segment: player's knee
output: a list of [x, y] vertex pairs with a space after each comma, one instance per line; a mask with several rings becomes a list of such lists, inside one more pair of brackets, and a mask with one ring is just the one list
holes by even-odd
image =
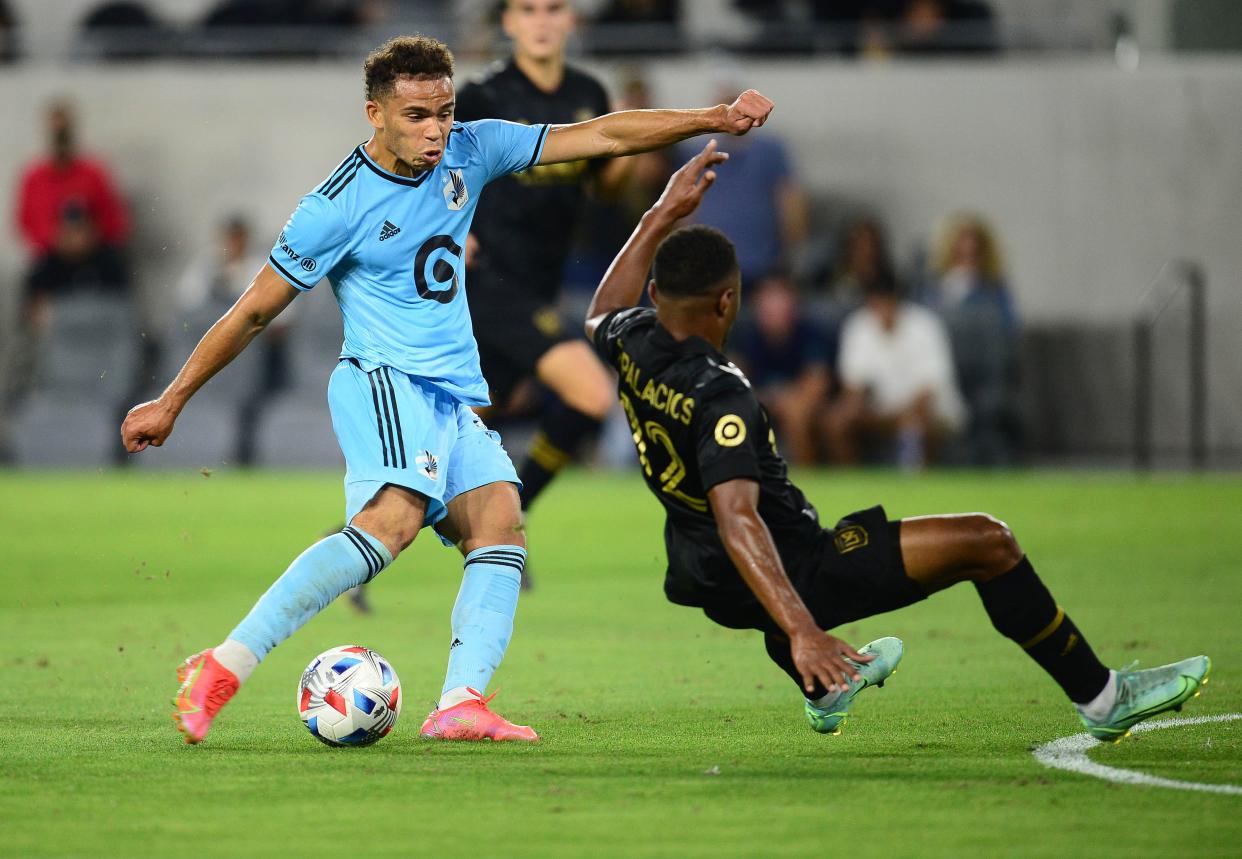
[[969, 525], [977, 551], [976, 563], [983, 579], [993, 578], [1014, 568], [1022, 560], [1023, 552], [1016, 539], [1006, 523], [988, 514], [978, 513], [968, 517]]
[[604, 384], [592, 385], [590, 392], [584, 392], [581, 411], [588, 416], [602, 422], [608, 415], [615, 400], [615, 395], [610, 385], [606, 381]]

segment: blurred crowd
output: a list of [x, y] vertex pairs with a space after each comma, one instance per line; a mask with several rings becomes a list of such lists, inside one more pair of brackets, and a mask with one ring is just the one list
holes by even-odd
[[[680, 0], [584, 0], [575, 4], [582, 12], [581, 52], [598, 56], [644, 53], [666, 54], [712, 47], [748, 52], [814, 52], [873, 58], [901, 54], [968, 54], [996, 52], [1001, 46], [993, 10], [985, 0], [713, 0], [708, 15]], [[80, 15], [75, 56], [123, 60], [167, 56], [277, 57], [300, 58], [328, 55], [352, 55], [357, 50], [351, 32], [366, 40], [391, 30], [415, 29], [450, 40], [464, 57], [489, 54], [498, 40], [499, 0], [205, 0], [192, 19], [163, 17], [159, 3], [140, 0], [99, 0]], [[0, 62], [15, 62], [21, 55], [21, 16], [39, 14], [37, 5], [21, 0], [0, 0]]]
[[[766, 132], [726, 141], [731, 160], [695, 218], [724, 231], [737, 245], [746, 305], [729, 344], [730, 356], [744, 369], [776, 424], [782, 451], [793, 464], [891, 464], [914, 470], [935, 463], [982, 466], [1010, 465], [1019, 460], [1023, 443], [1017, 411], [1019, 321], [1007, 280], [1000, 238], [984, 217], [955, 211], [929, 227], [926, 239], [899, 266], [879, 216], [865, 212], [838, 213], [838, 235], [812, 229], [809, 198], [780, 134]], [[126, 257], [131, 221], [105, 161], [82, 150], [72, 105], [56, 101], [45, 110], [45, 151], [22, 168], [13, 218], [28, 257], [13, 336], [0, 353], [0, 387], [4, 418], [0, 423], [0, 459], [11, 459], [11, 421], [48, 368], [41, 366], [58, 303], [71, 296], [93, 296], [124, 307], [132, 329], [143, 316]], [[584, 216], [567, 272], [567, 316], [577, 316], [607, 265], [645, 209], [655, 200], [670, 172], [695, 150], [687, 146], [636, 157], [627, 189], [614, 199], [593, 202]], [[254, 232], [243, 213], [225, 217], [211, 241], [185, 243], [208, 250], [183, 262], [177, 300], [181, 320], [192, 318], [200, 329], [235, 301], [264, 262], [271, 229]], [[246, 359], [256, 363], [247, 389], [237, 395], [232, 463], [258, 463], [255, 442], [264, 413], [290, 384], [287, 337], [298, 316], [293, 311], [268, 330]], [[115, 388], [114, 424], [162, 378], [160, 360], [171, 334], [147, 327], [137, 339], [128, 379]], [[651, 104], [642, 77], [633, 73], [623, 82], [617, 107], [640, 108]], [[112, 439], [106, 447], [120, 463], [125, 457]], [[719, 100], [730, 101], [736, 92], [722, 87]]]
[[[914, 470], [936, 463], [973, 466], [1007, 466], [1021, 460], [1023, 442], [1018, 404], [1020, 330], [998, 233], [983, 215], [950, 209], [898, 266], [880, 216], [867, 212], [839, 213], [836, 233], [811, 229], [811, 202], [780, 134], [770, 132], [720, 142], [731, 156], [694, 219], [723, 231], [737, 246], [745, 303], [728, 348], [731, 357], [747, 374], [777, 427], [782, 452], [793, 464], [890, 464]], [[698, 141], [665, 154], [649, 153], [634, 175], [628, 200], [594, 205], [595, 215], [586, 219], [570, 281], [589, 291], [642, 212], [655, 200], [669, 172], [697, 150]], [[649, 107], [639, 78], [626, 84], [627, 107]], [[724, 102], [737, 94], [727, 87], [717, 95]], [[613, 229], [600, 229], [600, 222], [612, 220]]]

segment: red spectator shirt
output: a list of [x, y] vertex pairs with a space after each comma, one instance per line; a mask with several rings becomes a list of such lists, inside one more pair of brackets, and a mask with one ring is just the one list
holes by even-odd
[[42, 255], [52, 247], [63, 210], [68, 205], [77, 203], [88, 213], [102, 241], [107, 245], [116, 246], [124, 241], [129, 231], [129, 218], [123, 201], [117, 193], [104, 164], [89, 158], [77, 157], [66, 165], [59, 165], [49, 159], [41, 159], [27, 167], [21, 179], [16, 214], [18, 226], [25, 240], [36, 255]]

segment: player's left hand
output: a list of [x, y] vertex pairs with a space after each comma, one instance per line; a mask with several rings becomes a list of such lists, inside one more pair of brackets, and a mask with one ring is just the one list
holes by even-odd
[[718, 152], [715, 140], [709, 140], [701, 152], [676, 171], [669, 180], [664, 191], [652, 210], [666, 216], [670, 225], [692, 213], [699, 205], [704, 194], [717, 177], [714, 168], [728, 159], [728, 153]]
[[724, 122], [722, 130], [736, 136], [744, 135], [753, 128], [761, 126], [766, 122], [774, 107], [774, 102], [752, 89], [744, 92], [730, 105], [726, 107]]

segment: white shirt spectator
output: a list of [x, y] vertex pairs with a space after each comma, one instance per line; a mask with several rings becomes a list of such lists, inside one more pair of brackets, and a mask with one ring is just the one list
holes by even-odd
[[931, 310], [903, 301], [899, 306], [893, 328], [886, 330], [877, 314], [865, 305], [852, 313], [844, 323], [840, 345], [839, 370], [843, 384], [867, 391], [876, 410], [884, 414], [894, 414], [910, 407], [922, 392], [931, 392], [933, 412], [949, 430], [960, 430], [966, 421], [966, 406], [957, 385], [949, 339], [943, 323]]

